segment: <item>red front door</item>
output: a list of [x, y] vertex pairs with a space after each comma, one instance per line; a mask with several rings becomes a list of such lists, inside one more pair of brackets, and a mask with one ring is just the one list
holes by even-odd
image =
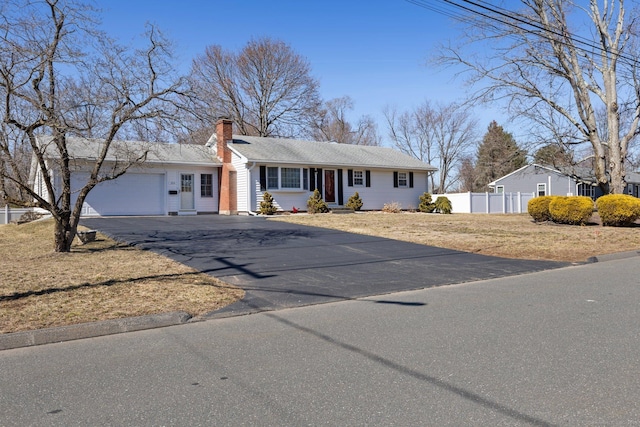
[[336, 199], [335, 198], [335, 170], [324, 170], [324, 201], [327, 203], [335, 203]]

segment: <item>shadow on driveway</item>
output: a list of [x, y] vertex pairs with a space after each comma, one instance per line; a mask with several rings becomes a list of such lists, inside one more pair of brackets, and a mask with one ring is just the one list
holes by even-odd
[[515, 275], [561, 267], [570, 265], [562, 262], [517, 260], [493, 257], [332, 230], [266, 220], [260, 217], [207, 215], [207, 216], [88, 218], [81, 221], [82, 225], [98, 230], [115, 239], [168, 257], [244, 289], [246, 294], [243, 300], [207, 315], [207, 317], [221, 317], [357, 298], [367, 296]]

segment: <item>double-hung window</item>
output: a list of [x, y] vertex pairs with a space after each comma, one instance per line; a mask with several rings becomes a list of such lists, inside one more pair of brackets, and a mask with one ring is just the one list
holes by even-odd
[[201, 174], [201, 197], [213, 197], [213, 175], [211, 174]]
[[359, 170], [354, 170], [353, 173], [353, 185], [356, 186], [363, 186], [364, 182], [363, 171]]
[[537, 195], [538, 197], [545, 196], [546, 194], [546, 184], [544, 183], [539, 183], [541, 184], [537, 184]]
[[408, 186], [407, 179], [407, 173], [405, 172], [399, 172], [398, 175], [398, 187], [406, 187]]
[[279, 168], [275, 167], [268, 167], [267, 170], [267, 189], [279, 189]]

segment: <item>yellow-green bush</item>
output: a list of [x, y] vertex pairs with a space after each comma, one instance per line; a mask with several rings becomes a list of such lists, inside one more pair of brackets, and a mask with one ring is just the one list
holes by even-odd
[[445, 196], [440, 196], [436, 199], [435, 204], [435, 212], [437, 212], [443, 214], [451, 214], [452, 212], [452, 205], [449, 199]]
[[596, 203], [597, 209], [603, 225], [608, 226], [626, 226], [634, 223], [640, 216], [640, 199], [629, 195], [605, 195], [597, 199]]
[[532, 198], [528, 203], [528, 212], [533, 218], [535, 222], [540, 222], [549, 221], [552, 219], [549, 210], [549, 205], [552, 200], [558, 196], [543, 196]]
[[549, 212], [553, 221], [559, 223], [577, 225], [582, 225], [586, 223], [593, 214], [594, 204], [593, 200], [591, 198], [584, 196], [569, 196], [565, 197], [557, 196], [549, 203]]

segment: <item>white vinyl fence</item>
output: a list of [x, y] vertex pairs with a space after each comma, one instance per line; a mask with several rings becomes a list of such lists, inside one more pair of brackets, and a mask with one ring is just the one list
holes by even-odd
[[505, 214], [510, 213], [528, 213], [528, 201], [534, 197], [534, 193], [475, 193], [467, 192], [467, 193], [433, 194], [432, 198], [434, 202], [440, 196], [445, 196], [451, 201], [453, 213], [486, 213], [488, 214], [501, 213]]
[[15, 208], [11, 208], [7, 205], [4, 207], [0, 208], [0, 224], [8, 224], [13, 221], [17, 221], [24, 213], [33, 211], [33, 209]]

